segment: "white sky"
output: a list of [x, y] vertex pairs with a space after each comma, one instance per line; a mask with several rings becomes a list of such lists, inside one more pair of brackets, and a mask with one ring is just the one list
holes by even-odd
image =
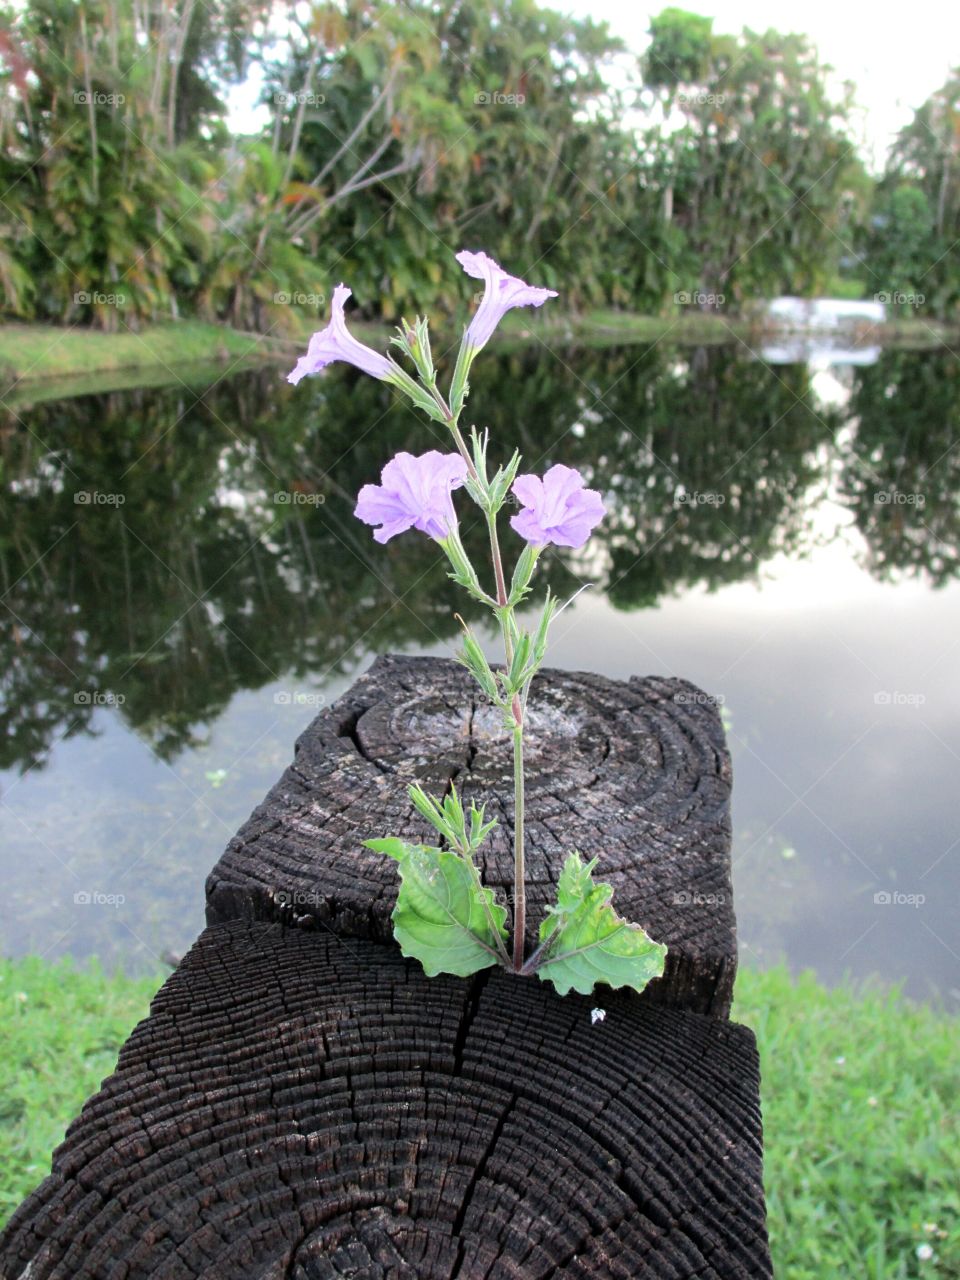
[[728, 0], [699, 3], [695, 0], [662, 0], [654, 4], [634, 4], [627, 0], [556, 0], [554, 7], [575, 16], [607, 21], [632, 51], [641, 52], [648, 42], [649, 19], [670, 4], [713, 18], [715, 33], [736, 35], [746, 26], [759, 33], [769, 29], [808, 35], [818, 50], [822, 61], [832, 66], [837, 84], [850, 79], [856, 87], [856, 103], [860, 109], [853, 121], [852, 133], [868, 163], [880, 168], [895, 133], [911, 119], [913, 110], [946, 81], [952, 66], [960, 65], [960, 6], [953, 0], [913, 0], [905, 6], [869, 6], [837, 0]]

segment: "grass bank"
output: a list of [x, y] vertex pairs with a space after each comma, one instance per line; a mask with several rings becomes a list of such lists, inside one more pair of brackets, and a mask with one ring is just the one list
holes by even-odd
[[[783, 968], [760, 972], [747, 969], [738, 979], [735, 1017], [757, 1033], [762, 1063], [769, 1227], [777, 1275], [792, 1280], [902, 1280], [906, 1277], [960, 1277], [960, 1134], [956, 1109], [960, 1086], [956, 1019], [880, 990], [825, 989], [807, 974], [793, 981]], [[48, 1171], [51, 1152], [82, 1103], [113, 1067], [120, 1044], [146, 1010], [160, 979], [133, 979], [31, 958], [0, 964], [0, 1224]]]
[[136, 333], [126, 330], [109, 334], [85, 328], [11, 324], [0, 325], [0, 395], [7, 399], [11, 390], [20, 398], [36, 398], [51, 381], [63, 386], [90, 384], [92, 379], [98, 379], [98, 391], [131, 384], [131, 374], [137, 385], [150, 385], [146, 380], [176, 382], [183, 372], [201, 364], [212, 369], [269, 358], [273, 344], [258, 337], [216, 325], [190, 321], [149, 326]]
[[[201, 388], [228, 370], [266, 360], [289, 364], [323, 320], [303, 314], [291, 335], [264, 337], [235, 331], [223, 326], [186, 321], [149, 326], [137, 333], [126, 330], [112, 334], [76, 327], [10, 324], [0, 325], [0, 398], [12, 405], [59, 397], [141, 386], [184, 383]], [[496, 342], [505, 348], [540, 341], [548, 346], [597, 348], [606, 346], [666, 342], [679, 345], [719, 345], [741, 341], [752, 348], [773, 336], [752, 320], [687, 307], [666, 318], [597, 309], [577, 316], [556, 311], [514, 311], [506, 317]], [[960, 340], [954, 330], [920, 319], [897, 320], [870, 332], [868, 341], [912, 349], [933, 348]], [[353, 328], [367, 343], [383, 345], [393, 325], [353, 322]], [[440, 346], [454, 345], [460, 335], [439, 331]]]

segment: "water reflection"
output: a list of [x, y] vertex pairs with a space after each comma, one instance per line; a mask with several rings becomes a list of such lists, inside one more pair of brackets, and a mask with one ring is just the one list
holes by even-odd
[[960, 365], [950, 353], [936, 357], [892, 350], [871, 367], [858, 370], [849, 408], [857, 427], [840, 481], [842, 493], [867, 544], [870, 571], [883, 579], [899, 573], [923, 576], [938, 586], [956, 577], [960, 566], [960, 449]]
[[[309, 400], [263, 372], [232, 379], [201, 398], [171, 390], [126, 392], [39, 405], [3, 433], [2, 584], [10, 625], [2, 634], [6, 702], [2, 766], [35, 767], [58, 737], [87, 732], [97, 705], [113, 705], [165, 760], [198, 740], [237, 690], [257, 688], [284, 675], [350, 671], [367, 651], [447, 639], [455, 633], [458, 596], [428, 540], [411, 537], [379, 549], [350, 515], [355, 494], [393, 452], [443, 441], [377, 383], [346, 372], [312, 384]], [[475, 381], [474, 400], [497, 441], [518, 436], [529, 466], [562, 461], [582, 467], [611, 498], [611, 514], [586, 561], [553, 556], [545, 571], [561, 592], [588, 571], [620, 609], [642, 607], [698, 582], [713, 588], [751, 574], [776, 551], [798, 548], [806, 525], [807, 493], [825, 474], [824, 446], [836, 427], [812, 406], [805, 368], [773, 371], [713, 348], [683, 356], [654, 349], [638, 359], [635, 351], [607, 352], [572, 367], [535, 350], [487, 362]], [[483, 560], [484, 529], [467, 519], [465, 540]]]
[[[7, 778], [15, 946], [33, 946], [56, 930], [23, 866], [44, 859], [51, 887], [80, 867], [132, 868], [152, 887], [134, 929], [154, 947], [199, 924], [201, 879], [224, 842], [284, 764], [295, 731], [314, 711], [309, 701], [277, 725], [273, 714], [300, 689], [331, 697], [379, 650], [450, 651], [463, 605], [429, 539], [411, 536], [378, 548], [351, 514], [355, 494], [396, 450], [445, 446], [440, 432], [397, 403], [382, 385], [344, 370], [293, 391], [272, 371], [241, 375], [198, 395], [184, 389], [137, 390], [18, 408], [2, 425], [3, 490], [0, 496], [4, 767]], [[559, 355], [536, 346], [485, 360], [475, 369], [472, 403], [497, 442], [518, 439], [531, 469], [560, 461], [581, 467], [610, 497], [610, 515], [585, 554], [547, 557], [545, 575], [560, 593], [592, 580], [603, 597], [565, 620], [563, 662], [621, 673], [670, 666], [637, 649], [635, 636], [656, 634], [652, 613], [624, 629], [634, 649], [616, 657], [615, 616], [674, 603], [698, 620], [690, 651], [684, 629], [667, 641], [681, 673], [722, 687], [732, 666], [710, 628], [724, 613], [702, 597], [769, 578], [834, 544], [845, 574], [858, 558], [876, 582], [942, 586], [957, 575], [960, 381], [950, 353], [885, 353], [875, 365], [837, 370], [839, 395], [818, 396], [816, 374], [803, 362], [772, 367], [741, 349], [657, 347]], [[773, 694], [751, 701], [743, 750], [793, 735]], [[766, 804], [747, 776], [737, 783], [743, 846], [765, 848]], [[826, 580], [820, 566], [781, 610], [783, 618], [815, 601]], [[478, 521], [465, 517], [464, 541], [482, 563], [486, 536]], [[80, 949], [131, 948], [114, 930], [107, 944], [92, 925]], [[83, 813], [83, 794], [108, 789], [93, 817]], [[803, 654], [791, 650], [787, 627], [782, 655], [796, 667]]]

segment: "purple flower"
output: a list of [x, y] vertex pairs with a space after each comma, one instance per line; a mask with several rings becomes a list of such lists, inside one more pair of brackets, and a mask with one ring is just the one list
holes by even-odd
[[455, 532], [458, 525], [450, 493], [462, 485], [467, 474], [467, 464], [459, 454], [447, 454], [432, 450], [418, 457], [402, 451], [383, 468], [380, 485], [366, 484], [360, 491], [354, 515], [368, 524], [382, 526], [374, 531], [374, 539], [382, 544], [411, 526], [440, 541]]
[[591, 532], [604, 516], [605, 507], [599, 491], [584, 488], [584, 480], [578, 470], [557, 463], [547, 471], [542, 479], [532, 474], [518, 476], [512, 487], [514, 493], [523, 505], [523, 509], [511, 519], [511, 525], [527, 542], [539, 546], [551, 543], [560, 546], [579, 548], [586, 542]]
[[351, 296], [352, 290], [341, 283], [334, 291], [332, 303], [330, 324], [325, 329], [314, 334], [309, 341], [307, 354], [299, 359], [295, 367], [287, 376], [287, 381], [295, 385], [305, 376], [319, 372], [331, 362], [344, 361], [381, 380], [390, 379], [394, 372], [394, 366], [387, 358], [355, 339], [347, 330], [344, 315], [344, 302]]
[[503, 270], [492, 258], [482, 252], [462, 251], [455, 256], [469, 276], [484, 280], [485, 288], [482, 300], [468, 328], [466, 336], [467, 345], [476, 351], [484, 346], [507, 311], [520, 306], [541, 306], [548, 298], [558, 296], [554, 290], [530, 286]]

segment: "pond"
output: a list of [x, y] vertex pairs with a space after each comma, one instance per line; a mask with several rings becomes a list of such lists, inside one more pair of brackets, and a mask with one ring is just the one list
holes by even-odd
[[[960, 508], [960, 365], [950, 352], [883, 351], [872, 364], [823, 367], [755, 360], [745, 347], [550, 350], [538, 343], [479, 361], [470, 403], [497, 443], [518, 440], [531, 470], [559, 461], [578, 466], [609, 496], [610, 516], [584, 553], [548, 556], [544, 578], [564, 594], [594, 583], [557, 622], [552, 663], [611, 674], [681, 674], [721, 699], [734, 764], [735, 890], [743, 961], [811, 966], [828, 982], [850, 973], [904, 981], [910, 994], [960, 1003], [958, 768], [960, 761]], [[351, 514], [355, 494], [396, 450], [433, 447], [441, 437], [375, 382], [341, 368], [292, 390], [272, 368], [225, 378], [205, 389], [137, 389], [22, 406], [2, 419], [3, 491], [0, 506], [4, 730], [0, 802], [2, 951], [91, 956], [143, 971], [186, 949], [203, 924], [203, 881], [225, 843], [289, 761], [295, 736], [383, 650], [449, 655], [456, 648], [460, 600], [431, 541], [413, 534], [380, 548]], [[481, 561], [484, 530], [466, 520], [463, 540]]]

